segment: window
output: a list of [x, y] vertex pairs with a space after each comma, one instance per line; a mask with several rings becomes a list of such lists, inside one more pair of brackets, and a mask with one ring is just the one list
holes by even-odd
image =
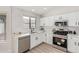
[[29, 22], [29, 17], [23, 16], [24, 22], [28, 24]]
[[29, 29], [29, 24], [30, 20], [29, 17], [25, 16], [23, 16], [24, 23], [24, 27], [28, 29]]
[[5, 40], [6, 32], [6, 15], [0, 15], [0, 40]]
[[31, 28], [35, 28], [36, 26], [36, 18], [31, 17]]
[[24, 24], [25, 28], [29, 28], [32, 29], [33, 27], [33, 30], [36, 26], [36, 18], [32, 17], [23, 16]]

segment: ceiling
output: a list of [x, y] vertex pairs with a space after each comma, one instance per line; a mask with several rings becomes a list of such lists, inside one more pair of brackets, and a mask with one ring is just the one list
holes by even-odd
[[55, 7], [49, 6], [18, 6], [16, 7], [30, 12], [31, 12], [35, 14], [42, 15], [48, 12], [53, 8]]
[[79, 6], [18, 6], [16, 7], [30, 12], [31, 12], [35, 14], [40, 15], [42, 16], [50, 13], [51, 15], [51, 13], [54, 14], [59, 13], [66, 12], [70, 11], [68, 12], [73, 11], [79, 10]]

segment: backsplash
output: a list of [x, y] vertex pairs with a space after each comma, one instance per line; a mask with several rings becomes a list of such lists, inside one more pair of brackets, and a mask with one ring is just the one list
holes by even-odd
[[[64, 28], [66, 30], [75, 31], [77, 35], [78, 34], [79, 36], [79, 27], [76, 27], [73, 26]], [[45, 26], [44, 28], [46, 33], [47, 32], [52, 33], [52, 30], [57, 27], [53, 27]]]

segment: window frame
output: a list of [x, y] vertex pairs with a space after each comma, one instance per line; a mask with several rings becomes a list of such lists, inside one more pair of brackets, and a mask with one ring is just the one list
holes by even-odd
[[7, 14], [5, 13], [1, 13], [0, 16], [5, 16], [4, 25], [4, 40], [0, 40], [1, 41], [6, 41], [6, 26]]
[[[36, 21], [37, 17], [31, 16], [24, 15], [21, 17], [26, 16], [24, 17], [29, 17], [29, 23], [25, 23], [25, 24], [29, 24], [29, 29], [32, 29], [31, 25], [34, 24], [35, 24], [35, 29], [36, 27]], [[31, 18], [35, 18], [35, 23], [31, 23]]]

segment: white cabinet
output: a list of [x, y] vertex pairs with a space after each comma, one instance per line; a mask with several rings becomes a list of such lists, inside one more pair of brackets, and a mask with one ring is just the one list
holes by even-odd
[[36, 35], [31, 34], [30, 43], [30, 48], [32, 48], [36, 46], [37, 45], [36, 42], [38, 40], [34, 39], [36, 38]]
[[36, 47], [34, 46], [38, 46], [40, 43], [45, 42], [52, 45], [52, 33], [49, 33], [45, 32], [47, 33], [37, 33], [31, 34], [30, 47], [30, 49]]
[[41, 18], [40, 21], [40, 26], [45, 26], [45, 18]]
[[43, 36], [38, 33], [33, 33], [35, 34], [31, 34], [30, 46], [30, 48], [32, 48], [38, 45], [43, 42], [42, 39], [42, 37], [40, 36]]
[[48, 17], [46, 17], [41, 19], [40, 20], [40, 26], [48, 26], [49, 21], [48, 23]]
[[79, 19], [78, 21], [79, 17], [79, 13], [69, 13], [71, 14], [67, 14], [56, 16], [54, 17], [55, 21], [57, 21], [60, 20], [58, 21], [67, 20], [68, 22], [68, 26], [79, 26]]
[[53, 22], [54, 24], [53, 20], [54, 22], [53, 17], [44, 17], [46, 18], [41, 18], [40, 21], [40, 26], [53, 26]]
[[69, 13], [71, 14], [67, 14], [63, 16], [67, 17], [68, 21], [68, 26], [79, 26], [79, 13]]
[[68, 35], [68, 51], [70, 52], [79, 53], [79, 36], [73, 35]]
[[69, 20], [68, 25], [71, 26], [78, 26], [78, 22], [75, 16], [71, 16], [70, 18], [69, 16]]
[[53, 39], [52, 37], [54, 36], [50, 33], [47, 33], [47, 38], [46, 36], [47, 42], [46, 40], [47, 43], [52, 45]]
[[52, 36], [53, 38], [53, 34], [52, 29], [53, 28], [49, 27], [47, 29], [46, 27], [45, 36], [46, 43], [53, 45], [52, 44], [53, 40]]

